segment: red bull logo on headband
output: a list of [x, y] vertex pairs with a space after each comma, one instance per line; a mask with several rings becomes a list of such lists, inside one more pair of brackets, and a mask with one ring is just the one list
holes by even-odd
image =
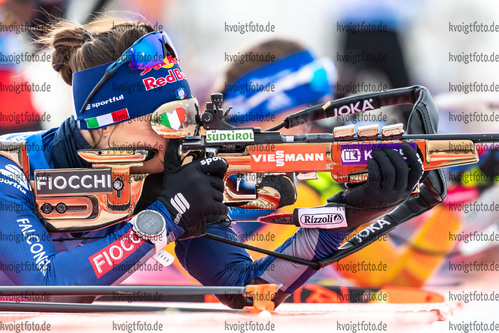
[[185, 78], [185, 76], [181, 70], [177, 68], [173, 69], [169, 69], [167, 73], [169, 74], [164, 77], [154, 78], [156, 77], [151, 77], [145, 78], [142, 80], [145, 87], [145, 90], [148, 91], [159, 87], [164, 86], [169, 83], [172, 83], [186, 79]]
[[158, 70], [162, 68], [167, 68], [165, 69], [171, 68], [176, 64], [179, 62], [174, 58], [170, 56], [167, 56], [164, 60], [164, 61], [158, 64], [148, 68], [146, 68], [139, 74], [142, 76], [146, 74], [152, 70]]

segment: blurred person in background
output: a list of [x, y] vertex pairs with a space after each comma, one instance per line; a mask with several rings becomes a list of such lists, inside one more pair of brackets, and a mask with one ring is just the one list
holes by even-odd
[[[449, 181], [447, 198], [444, 203], [450, 214], [459, 221], [459, 228], [449, 237], [453, 239], [454, 246], [451, 253], [450, 260], [460, 263], [465, 258], [481, 259], [483, 261], [490, 261], [496, 259], [497, 245], [497, 239], [499, 234], [498, 211], [492, 208], [497, 202], [499, 191], [499, 146], [495, 143], [477, 145], [477, 149], [480, 160], [475, 164], [449, 168], [445, 171]], [[441, 129], [445, 132], [497, 132], [497, 122], [499, 111], [499, 100], [496, 94], [490, 93], [472, 93], [465, 95], [453, 93], [443, 93], [435, 96], [435, 101], [442, 115]], [[474, 209], [472, 204], [476, 202], [487, 207], [482, 209]]]
[[[411, 22], [416, 12], [417, 1], [412, 0], [401, 3], [393, 0], [385, 0], [373, 2], [366, 0], [356, 0], [338, 4], [337, 24], [332, 28], [341, 35], [338, 51], [334, 53], [339, 72], [336, 93], [338, 99], [349, 95], [410, 86], [412, 81], [408, 69], [407, 59], [402, 41], [408, 26]], [[394, 123], [401, 122], [406, 123], [411, 108], [407, 106], [396, 106], [391, 114]]]
[[[37, 50], [26, 41], [25, 37], [32, 38], [43, 35], [43, 27], [46, 26], [49, 15], [56, 18], [61, 16], [65, 1], [38, 1], [9, 0], [0, 2], [0, 21], [5, 28], [0, 33], [0, 83], [5, 87], [12, 87], [12, 89], [0, 89], [0, 134], [6, 133], [13, 130], [21, 131], [38, 130], [42, 128], [41, 113], [33, 101], [34, 91], [20, 87], [21, 84], [31, 82], [31, 73], [25, 71], [30, 62], [34, 62], [34, 54]], [[27, 61], [27, 55], [31, 60]]]

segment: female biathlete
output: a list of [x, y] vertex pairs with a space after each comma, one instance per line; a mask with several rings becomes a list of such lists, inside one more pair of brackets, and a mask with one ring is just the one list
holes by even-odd
[[[177, 154], [178, 140], [168, 140], [156, 133], [151, 126], [151, 115], [159, 106], [184, 99], [194, 113], [197, 107], [186, 78], [179, 66], [178, 55], [166, 33], [157, 31], [147, 24], [91, 24], [80, 27], [61, 22], [46, 39], [53, 50], [52, 66], [73, 89], [75, 113], [58, 127], [44, 132], [17, 133], [3, 136], [2, 140], [25, 141], [28, 149], [31, 178], [37, 169], [86, 168], [92, 167], [76, 153], [82, 149], [100, 149], [121, 147], [144, 148], [155, 153], [142, 166], [130, 169], [132, 173], [163, 175], [155, 185], [158, 194], [143, 211], [164, 219], [166, 242], [176, 242], [175, 251], [182, 266], [203, 285], [229, 286], [262, 283], [283, 284], [274, 299], [276, 306], [317, 272], [312, 268], [269, 256], [253, 261], [245, 249], [199, 237], [205, 231], [237, 241], [237, 236], [224, 217], [228, 211], [223, 202], [223, 176], [228, 166], [222, 158], [202, 159], [181, 167]], [[155, 243], [137, 231], [134, 218], [124, 220], [112, 226], [91, 232], [65, 235], [75, 240], [62, 242], [54, 241], [61, 234], [49, 234], [35, 209], [34, 190], [18, 164], [5, 156], [0, 156], [0, 199], [3, 207], [1, 233], [14, 236], [15, 242], [0, 242], [2, 272], [16, 285], [116, 285], [131, 273], [130, 267], [136, 268], [156, 253]], [[399, 153], [391, 150], [376, 150], [368, 164], [369, 178], [366, 182], [336, 194], [321, 208], [321, 213], [342, 214], [345, 222], [329, 229], [300, 228], [275, 251], [311, 260], [321, 259], [331, 255], [350, 232], [359, 225], [383, 216], [408, 198], [423, 172], [417, 153], [409, 146], [402, 147], [407, 163]], [[229, 306], [237, 308], [250, 304], [245, 297], [223, 297], [219, 299]], [[122, 256], [109, 256], [110, 243], [123, 248]], [[135, 88], [125, 92], [117, 88], [124, 84]]]

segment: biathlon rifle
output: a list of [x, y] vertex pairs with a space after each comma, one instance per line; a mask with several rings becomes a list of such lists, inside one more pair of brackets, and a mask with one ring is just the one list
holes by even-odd
[[[433, 182], [444, 177], [437, 169], [479, 162], [475, 145], [499, 141], [499, 134], [435, 134], [438, 123], [438, 112], [427, 89], [421, 85], [384, 91], [352, 96], [313, 106], [288, 116], [282, 123], [266, 130], [258, 128], [232, 126], [227, 121], [230, 110], [222, 110], [222, 94], [212, 94], [204, 113], [200, 115], [198, 110], [186, 110], [187, 103], [181, 100], [169, 103], [155, 111], [152, 117], [153, 130], [164, 137], [181, 140], [178, 152], [183, 164], [202, 158], [223, 157], [228, 163], [228, 171], [225, 176], [224, 203], [229, 206], [247, 209], [274, 209], [295, 203], [296, 195], [294, 180], [314, 179], [317, 172], [329, 172], [337, 182], [356, 183], [367, 180], [367, 162], [375, 148], [388, 148], [400, 151], [402, 144], [408, 144], [418, 151], [426, 174], [434, 172]], [[132, 215], [142, 192], [145, 175], [130, 175], [130, 167], [141, 165], [150, 155], [149, 149], [101, 149], [79, 151], [79, 155], [93, 165], [93, 169], [63, 169], [35, 171], [33, 185], [38, 212], [50, 232], [82, 232], [106, 227]], [[321, 119], [376, 110], [382, 107], [401, 104], [413, 104], [412, 113], [419, 114], [423, 134], [405, 134], [402, 124], [383, 126], [380, 131], [377, 124], [360, 127], [355, 131], [354, 125], [334, 128], [333, 133], [319, 133], [299, 135], [284, 135], [278, 131], [283, 128], [290, 128]], [[441, 197], [431, 205], [424, 205], [419, 202], [414, 203], [417, 207], [405, 206], [395, 210], [396, 221], [380, 220], [353, 237], [331, 257], [321, 261], [312, 261], [285, 255], [207, 234], [206, 237], [314, 267], [320, 268], [362, 248], [401, 223], [431, 208], [445, 198], [445, 184], [440, 194], [434, 194], [433, 184], [427, 181], [419, 195], [431, 202], [430, 195]], [[19, 161], [27, 147], [12, 143], [10, 158]], [[255, 179], [254, 191], [240, 190], [245, 177]], [[178, 117], [181, 125], [173, 129], [167, 119], [171, 115]], [[61, 186], [72, 182], [79, 185], [77, 190]], [[26, 161], [21, 161], [25, 174], [29, 175]], [[202, 127], [206, 133], [200, 135]], [[366, 240], [362, 235], [370, 236]]]
[[[356, 132], [354, 125], [343, 126], [334, 128], [333, 133], [319, 133], [299, 135], [282, 135], [278, 130], [282, 128], [290, 128], [313, 121], [341, 115], [365, 112], [387, 106], [402, 104], [414, 104], [414, 109], [428, 106], [422, 103], [431, 98], [427, 89], [419, 86], [411, 87], [349, 97], [310, 107], [300, 112], [288, 116], [282, 123], [267, 130], [251, 127], [235, 127], [226, 122], [230, 110], [222, 110], [222, 94], [212, 94], [205, 111], [199, 119], [199, 123], [205, 131], [203, 135], [182, 138], [179, 154], [184, 164], [196, 159], [216, 156], [224, 158], [228, 163], [228, 170], [225, 176], [224, 202], [229, 206], [251, 209], [274, 209], [294, 203], [295, 196], [288, 193], [294, 191], [294, 177], [299, 180], [317, 179], [317, 172], [330, 172], [334, 181], [346, 183], [357, 183], [367, 180], [367, 161], [371, 158], [372, 150], [378, 148], [390, 148], [401, 152], [401, 146], [406, 143], [418, 151], [425, 171], [467, 164], [477, 163], [479, 159], [475, 144], [499, 141], [499, 134], [404, 134], [403, 124], [383, 126], [380, 132], [378, 124], [359, 127]], [[240, 185], [246, 177], [254, 179], [256, 184], [254, 193], [239, 193]], [[159, 121], [155, 125], [157, 131], [170, 138], [177, 137], [169, 135], [171, 129], [163, 127]], [[282, 177], [289, 178], [283, 184]]]

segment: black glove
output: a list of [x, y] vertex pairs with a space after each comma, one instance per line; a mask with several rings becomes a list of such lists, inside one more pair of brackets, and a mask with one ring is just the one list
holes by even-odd
[[207, 158], [195, 161], [186, 165], [181, 166], [177, 151], [179, 145], [178, 140], [170, 140], [165, 155], [165, 167], [163, 178], [162, 190], [158, 199], [165, 205], [171, 214], [173, 221], [186, 231], [181, 238], [199, 236], [206, 232], [205, 217], [212, 215], [222, 215], [227, 214], [228, 210], [227, 206], [222, 203], [224, 185], [222, 180], [228, 166], [224, 159], [219, 157]]
[[330, 203], [346, 204], [346, 215], [349, 227], [354, 228], [362, 224], [384, 215], [409, 198], [416, 185], [423, 175], [423, 165], [416, 151], [408, 145], [404, 143], [401, 147], [403, 153], [410, 165], [405, 162], [401, 154], [391, 149], [374, 149], [372, 154], [373, 158], [368, 161], [368, 180], [362, 184], [338, 193], [326, 201]]
[[409, 163], [409, 167], [399, 152], [389, 149], [382, 149], [373, 150], [373, 158], [368, 161], [368, 180], [338, 193], [328, 199], [326, 206], [307, 208], [295, 208], [293, 215], [294, 223], [300, 227], [325, 228], [343, 230], [351, 230], [367, 222], [385, 215], [410, 197], [415, 186], [419, 181], [423, 173], [422, 163], [416, 151], [408, 145], [402, 145], [401, 150]]

